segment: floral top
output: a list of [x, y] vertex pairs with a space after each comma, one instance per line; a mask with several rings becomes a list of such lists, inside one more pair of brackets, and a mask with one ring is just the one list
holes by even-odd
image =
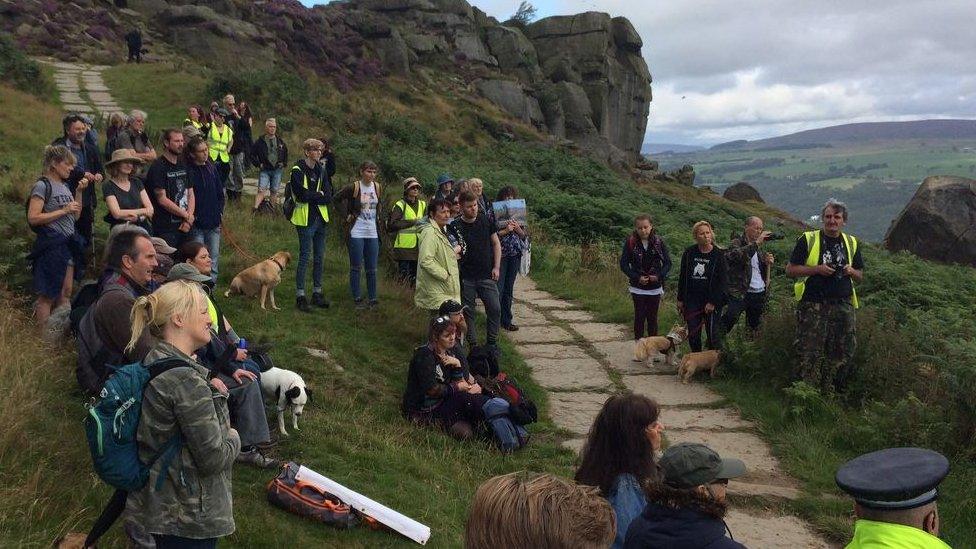
[[501, 249], [502, 257], [515, 257], [521, 255], [527, 247], [526, 240], [513, 231], [506, 234], [500, 237]]

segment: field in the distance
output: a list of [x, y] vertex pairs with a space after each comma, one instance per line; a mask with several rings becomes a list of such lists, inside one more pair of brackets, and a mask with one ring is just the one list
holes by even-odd
[[945, 140], [910, 139], [901, 140], [874, 141], [860, 144], [838, 143], [813, 148], [709, 150], [694, 153], [663, 155], [655, 158], [666, 171], [690, 163], [696, 168], [696, 186], [708, 186], [720, 193], [734, 183], [745, 181], [757, 188], [765, 201], [803, 220], [818, 213], [826, 198], [834, 197], [847, 202], [851, 209], [850, 230], [865, 239], [878, 242], [882, 239], [892, 220], [908, 202], [923, 179], [930, 175], [953, 175], [976, 178], [976, 139]]

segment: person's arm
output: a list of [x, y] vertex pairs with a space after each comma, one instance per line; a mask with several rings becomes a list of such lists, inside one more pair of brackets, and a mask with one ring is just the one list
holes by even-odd
[[659, 238], [659, 241], [661, 245], [662, 261], [662, 266], [659, 275], [659, 282], [664, 283], [672, 268], [672, 262], [669, 251], [664, 240]]
[[224, 435], [216, 410], [213, 391], [201, 377], [193, 376], [192, 380], [175, 380], [164, 388], [172, 397], [173, 413], [183, 439], [183, 444], [190, 453], [199, 472], [204, 476], [215, 475], [230, 468], [241, 449], [241, 441], [236, 431], [231, 429]]
[[631, 255], [628, 244], [630, 238], [624, 239], [624, 241], [619, 263], [620, 270], [628, 277], [628, 282], [638, 277], [640, 275], [632, 268]]
[[493, 253], [493, 266], [491, 275], [493, 280], [498, 280], [500, 275], [501, 249], [500, 240], [496, 232], [491, 234], [491, 241]]
[[860, 283], [863, 279], [863, 270], [864, 266], [860, 248], [858, 248], [852, 259], [852, 265], [845, 266], [845, 274], [850, 277], [856, 282]]
[[336, 166], [335, 155], [331, 150], [326, 153], [325, 158], [325, 170], [327, 174], [330, 179], [335, 176], [336, 170]]
[[680, 306], [685, 300], [687, 289], [687, 285], [689, 262], [689, 252], [686, 248], [682, 255], [679, 271], [678, 287], [676, 299]]
[[718, 254], [718, 260], [715, 264], [712, 283], [710, 288], [709, 303], [716, 307], [723, 305], [725, 300], [725, 290], [727, 286], [727, 263], [724, 252], [720, 249]]
[[141, 214], [146, 216], [148, 218], [152, 218], [155, 212], [148, 194], [144, 188], [140, 192], [140, 197], [143, 208]]
[[266, 155], [263, 151], [264, 143], [264, 138], [260, 138], [253, 142], [249, 151], [246, 152], [246, 159], [251, 165], [260, 170], [263, 169], [266, 162]]
[[120, 207], [116, 196], [110, 194], [105, 196], [105, 201], [112, 218], [121, 221], [134, 221], [137, 215], [133, 213], [137, 210], [122, 210]]
[[188, 217], [186, 218], [188, 222], [192, 223], [195, 217], [195, 189], [191, 186], [186, 189], [187, 197], [187, 210], [186, 210]]
[[419, 238], [418, 253], [418, 265], [436, 279], [442, 281], [447, 281], [450, 275], [448, 270], [437, 261], [437, 248], [442, 244], [439, 240], [437, 235], [425, 230]]
[[30, 226], [36, 227], [47, 225], [60, 218], [66, 215], [76, 215], [80, 213], [81, 209], [80, 202], [74, 201], [57, 210], [48, 213], [43, 212], [44, 201], [43, 197], [32, 195], [29, 202], [27, 219]]
[[287, 165], [288, 155], [288, 149], [286, 144], [283, 140], [279, 139], [279, 161], [278, 159], [279, 166], [274, 167], [283, 167]]
[[425, 395], [432, 398], [441, 398], [447, 395], [453, 389], [447, 384], [438, 382], [435, 375], [435, 371], [437, 358], [433, 353], [421, 351], [419, 352], [425, 353], [418, 357], [417, 369], [419, 386]]
[[819, 275], [826, 276], [830, 276], [834, 273], [834, 269], [828, 265], [824, 264], [820, 264], [813, 266], [806, 265], [806, 258], [808, 251], [805, 235], [801, 235], [798, 240], [791, 255], [790, 260], [786, 268], [786, 275], [792, 278], [806, 277]]
[[758, 252], [759, 247], [758, 243], [747, 243], [745, 237], [732, 240], [729, 247], [725, 252], [726, 258], [729, 263], [735, 265], [742, 265], [748, 263], [751, 259], [752, 255]]
[[404, 220], [404, 211], [395, 204], [390, 210], [388, 221], [388, 231], [395, 234], [397, 232], [401, 230], [407, 229], [416, 225], [416, 221]]
[[159, 188], [155, 188], [153, 191], [156, 197], [156, 199], [162, 209], [175, 216], [186, 219], [186, 212], [177, 205], [176, 203], [169, 199], [166, 195], [165, 189]]

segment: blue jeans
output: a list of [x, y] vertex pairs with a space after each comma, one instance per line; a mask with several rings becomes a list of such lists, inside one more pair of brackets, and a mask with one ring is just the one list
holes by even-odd
[[305, 282], [309, 256], [313, 255], [312, 278], [314, 290], [321, 291], [325, 243], [327, 234], [327, 226], [320, 216], [309, 213], [309, 224], [304, 227], [296, 226], [300, 244], [299, 257], [296, 272], [296, 296], [305, 296]]
[[519, 273], [521, 258], [521, 253], [515, 256], [509, 257], [503, 256], [501, 259], [499, 277], [497, 282], [501, 309], [500, 316], [500, 324], [503, 326], [510, 326], [513, 320], [512, 309], [514, 287], [516, 278]]
[[357, 301], [362, 299], [360, 283], [360, 272], [365, 262], [368, 298], [372, 301], [377, 299], [377, 278], [376, 274], [379, 250], [379, 238], [349, 238], [348, 246], [350, 266], [349, 284], [352, 297]]
[[211, 278], [216, 284], [218, 277], [218, 265], [220, 249], [220, 226], [213, 229], [193, 229], [190, 234], [192, 240], [203, 243], [206, 247], [211, 257], [212, 263], [212, 269]]
[[271, 194], [276, 194], [280, 186], [282, 175], [282, 168], [278, 168], [273, 170], [264, 170], [260, 171], [258, 181], [258, 189], [262, 191], [270, 190]]

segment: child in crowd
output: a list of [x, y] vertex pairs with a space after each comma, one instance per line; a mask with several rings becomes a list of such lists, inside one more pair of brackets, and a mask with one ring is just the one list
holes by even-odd
[[619, 264], [622, 272], [628, 277], [629, 289], [634, 305], [634, 320], [633, 327], [635, 340], [648, 336], [658, 335], [658, 312], [661, 299], [664, 293], [664, 282], [672, 266], [669, 252], [662, 238], [656, 234], [651, 217], [645, 213], [635, 217], [634, 230], [624, 242]]

